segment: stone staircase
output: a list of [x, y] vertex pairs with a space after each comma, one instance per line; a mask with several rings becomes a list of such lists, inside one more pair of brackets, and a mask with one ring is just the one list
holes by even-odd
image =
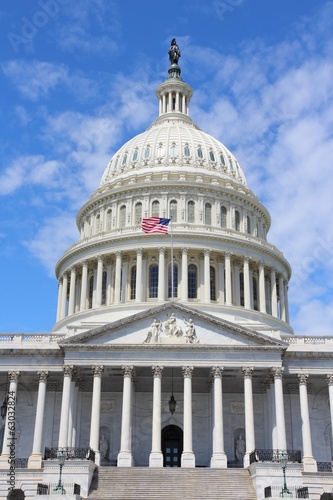
[[88, 500], [171, 500], [201, 500], [256, 500], [256, 496], [249, 471], [243, 469], [177, 468], [145, 468], [135, 467], [129, 468], [101, 467], [96, 469], [89, 493]]

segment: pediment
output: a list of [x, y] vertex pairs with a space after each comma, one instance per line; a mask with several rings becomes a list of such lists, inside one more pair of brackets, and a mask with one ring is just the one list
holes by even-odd
[[186, 346], [190, 347], [201, 346], [234, 347], [283, 348], [288, 347], [285, 343], [262, 334], [205, 313], [200, 312], [193, 308], [175, 303], [168, 303], [99, 327], [73, 336], [64, 340], [59, 344], [65, 348], [76, 345], [95, 348], [120, 345], [153, 347], [160, 346]]

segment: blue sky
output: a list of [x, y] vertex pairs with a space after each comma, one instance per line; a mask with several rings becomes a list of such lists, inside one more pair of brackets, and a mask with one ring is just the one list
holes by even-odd
[[176, 37], [182, 51], [181, 64], [183, 79], [195, 89], [190, 114], [199, 126], [219, 139], [235, 154], [243, 168], [249, 185], [272, 214], [272, 224], [268, 239], [284, 252], [294, 271], [289, 290], [291, 322], [296, 334], [328, 335], [333, 333], [333, 236], [332, 232], [333, 190], [333, 1], [311, 0], [181, 0], [175, 4], [153, 0], [115, 2], [104, 0], [20, 0], [0, 6], [0, 128], [1, 132], [0, 195], [0, 255], [2, 263], [0, 297], [0, 332], [29, 332], [50, 331], [55, 321], [57, 286], [54, 274], [55, 263], [69, 245], [79, 238], [74, 219], [79, 208], [96, 188], [111, 156], [126, 140], [145, 129], [157, 116], [156, 86], [164, 80], [168, 66], [167, 53], [171, 38]]

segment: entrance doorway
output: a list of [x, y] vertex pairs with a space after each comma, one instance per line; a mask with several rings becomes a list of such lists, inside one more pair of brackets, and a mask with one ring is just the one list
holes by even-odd
[[14, 489], [9, 492], [7, 496], [7, 500], [23, 500], [25, 499], [25, 495], [23, 490], [19, 489]]
[[169, 425], [162, 430], [162, 442], [163, 464], [164, 467], [181, 467], [181, 456], [183, 449], [183, 433], [182, 429], [177, 426], [173, 425]]

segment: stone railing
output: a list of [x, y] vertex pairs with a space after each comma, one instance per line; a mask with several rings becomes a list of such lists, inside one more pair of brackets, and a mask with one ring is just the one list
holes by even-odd
[[88, 460], [95, 461], [95, 452], [89, 448], [74, 448], [66, 447], [64, 448], [45, 448], [44, 456], [44, 460], [58, 460], [58, 454], [60, 451], [64, 452], [66, 456], [66, 460]]
[[333, 472], [333, 462], [317, 462], [317, 468], [318, 472]]
[[0, 333], [0, 345], [7, 343], [18, 345], [37, 344], [35, 343], [42, 344], [56, 344], [65, 338], [65, 334], [56, 334], [44, 333], [34, 334], [12, 333]]
[[288, 462], [301, 463], [301, 450], [287, 450], [259, 449], [255, 449], [250, 455], [250, 464], [257, 462], [279, 462], [279, 455], [283, 452], [288, 454]]
[[333, 347], [333, 337], [325, 336], [312, 336], [314, 337], [306, 336], [296, 336], [292, 337], [287, 337], [283, 338], [283, 340], [291, 345], [298, 345], [302, 346], [307, 345], [319, 345], [317, 346], [326, 345], [332, 345]]

